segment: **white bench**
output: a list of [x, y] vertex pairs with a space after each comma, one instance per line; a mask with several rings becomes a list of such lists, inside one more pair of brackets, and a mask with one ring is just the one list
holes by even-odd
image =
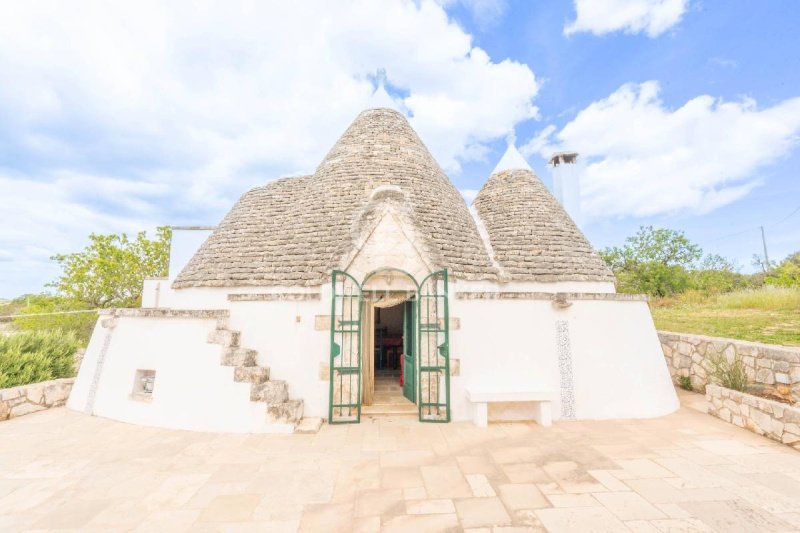
[[532, 402], [535, 406], [533, 418], [540, 426], [551, 426], [552, 422], [551, 404], [555, 393], [547, 391], [505, 391], [505, 392], [469, 389], [467, 393], [467, 400], [473, 404], [473, 423], [479, 427], [486, 427], [488, 423], [488, 404], [494, 402]]

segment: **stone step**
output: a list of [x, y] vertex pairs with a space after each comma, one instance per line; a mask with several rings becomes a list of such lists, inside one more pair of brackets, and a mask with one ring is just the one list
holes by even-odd
[[240, 366], [247, 367], [256, 366], [257, 354], [257, 350], [242, 348], [228, 348], [223, 352], [221, 364], [225, 366]]
[[285, 402], [289, 399], [287, 382], [282, 380], [270, 380], [263, 383], [255, 384], [251, 387], [251, 401], [264, 401], [269, 404], [276, 404]]
[[267, 420], [271, 423], [275, 423], [296, 424], [302, 418], [303, 412], [303, 400], [289, 400], [281, 403], [267, 405]]
[[406, 405], [410, 404], [412, 405], [414, 404], [402, 396], [398, 397], [380, 397], [376, 395], [373, 399], [372, 403], [376, 405]]
[[293, 433], [304, 434], [316, 434], [320, 429], [323, 423], [323, 419], [319, 417], [303, 417], [299, 422], [295, 428]]
[[362, 414], [367, 415], [414, 415], [418, 414], [418, 407], [410, 402], [404, 405], [397, 404], [387, 405], [372, 404], [368, 406], [364, 405], [361, 409]]
[[241, 333], [238, 331], [223, 329], [217, 329], [209, 333], [207, 342], [222, 345], [228, 347], [239, 347], [240, 343]]
[[256, 366], [250, 367], [234, 367], [234, 380], [237, 382], [248, 382], [252, 384], [260, 384], [269, 380], [269, 369], [264, 367]]

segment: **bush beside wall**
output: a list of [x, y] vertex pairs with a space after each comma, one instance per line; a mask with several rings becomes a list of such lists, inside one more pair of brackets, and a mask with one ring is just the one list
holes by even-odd
[[43, 330], [41, 331], [26, 331], [6, 336], [0, 336], [0, 389], [61, 378], [73, 377], [75, 373], [75, 355], [81, 344], [74, 333], [57, 330]]

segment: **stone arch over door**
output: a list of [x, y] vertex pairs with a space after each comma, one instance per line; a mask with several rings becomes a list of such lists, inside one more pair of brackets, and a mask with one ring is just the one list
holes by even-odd
[[349, 251], [337, 264], [340, 269], [349, 273], [358, 279], [366, 279], [377, 272], [388, 271], [404, 272], [417, 281], [422, 279], [440, 263], [435, 254], [432, 256], [423, 236], [418, 230], [409, 212], [409, 207], [404, 195], [399, 187], [385, 186], [376, 188], [368, 205], [354, 221], [351, 228], [352, 246]]

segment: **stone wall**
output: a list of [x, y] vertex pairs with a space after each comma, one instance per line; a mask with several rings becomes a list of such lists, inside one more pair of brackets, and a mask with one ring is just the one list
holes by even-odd
[[787, 347], [698, 335], [667, 332], [659, 332], [659, 337], [672, 379], [677, 383], [680, 377], [688, 376], [695, 390], [702, 391], [711, 381], [708, 374], [711, 367], [709, 358], [722, 354], [731, 362], [737, 357], [741, 358], [750, 382], [763, 388], [771, 388], [781, 396], [800, 401], [800, 348]]
[[728, 389], [715, 385], [707, 385], [706, 390], [706, 398], [709, 403], [709, 414], [733, 424], [800, 450], [800, 407], [795, 407], [779, 402], [758, 397], [749, 394]]
[[63, 378], [55, 380], [19, 386], [0, 390], [0, 421], [20, 416], [50, 408], [64, 405], [69, 397], [75, 378]]

